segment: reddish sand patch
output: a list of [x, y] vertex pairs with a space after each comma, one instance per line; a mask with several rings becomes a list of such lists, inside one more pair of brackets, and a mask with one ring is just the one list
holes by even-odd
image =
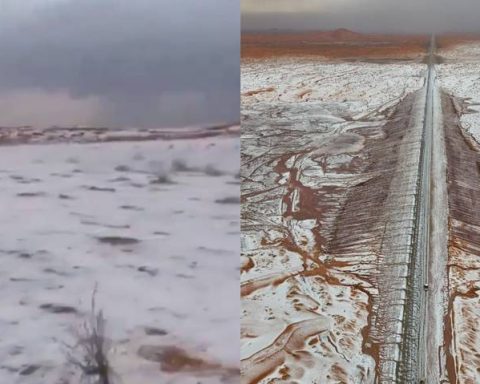
[[361, 58], [373, 60], [392, 59], [411, 59], [416, 58], [424, 54], [430, 37], [421, 35], [385, 35], [361, 34], [343, 29], [332, 31], [322, 31], [290, 33], [274, 33], [270, 32], [260, 33], [242, 33], [242, 58], [263, 58], [279, 56], [321, 56], [333, 59], [357, 59]]
[[218, 363], [207, 360], [199, 357], [193, 356], [184, 349], [174, 346], [157, 346], [145, 345], [140, 347], [138, 354], [143, 358], [150, 361], [160, 363], [162, 371], [172, 373], [179, 373], [177, 372], [189, 373], [201, 376], [215, 376], [219, 375], [224, 377], [225, 379], [234, 377], [238, 377], [239, 373], [238, 369], [230, 367], [226, 367]]
[[276, 89], [273, 87], [267, 87], [269, 88], [264, 88], [250, 91], [243, 93], [243, 96], [251, 96], [256, 95], [262, 93], [272, 92]]
[[468, 34], [455, 34], [457, 35], [449, 34], [444, 34], [446, 35], [441, 35], [436, 38], [437, 48], [442, 49], [450, 49], [456, 47], [454, 46], [480, 41], [480, 35]]

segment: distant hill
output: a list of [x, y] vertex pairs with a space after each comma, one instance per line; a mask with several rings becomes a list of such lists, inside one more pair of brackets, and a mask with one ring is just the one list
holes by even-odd
[[328, 30], [324, 31], [320, 30], [309, 31], [293, 30], [286, 30], [274, 29], [262, 31], [243, 31], [242, 34], [248, 41], [248, 36], [252, 36], [256, 39], [264, 40], [264, 38], [270, 39], [270, 37], [274, 37], [276, 40], [281, 41], [296, 40], [300, 36], [306, 40], [310, 40], [328, 42], [351, 41], [361, 41], [380, 38], [381, 35], [372, 35], [355, 32], [345, 28], [340, 28], [333, 30]]
[[354, 32], [350, 30], [344, 28], [340, 28], [332, 31], [320, 32], [321, 35], [324, 35], [325, 38], [335, 40], [356, 40], [360, 38], [364, 38], [364, 34]]

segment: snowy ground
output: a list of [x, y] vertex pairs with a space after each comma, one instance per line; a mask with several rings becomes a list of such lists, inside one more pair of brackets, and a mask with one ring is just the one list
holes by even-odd
[[[406, 95], [423, 87], [425, 65], [413, 63], [407, 64], [325, 63], [301, 59], [283, 59], [267, 61], [245, 61], [242, 65], [242, 376], [246, 383], [269, 383], [271, 379], [313, 383], [373, 383], [375, 375], [375, 360], [365, 351], [371, 348], [360, 335], [368, 326], [368, 318], [372, 310], [369, 296], [377, 294], [374, 283], [378, 261], [366, 227], [364, 237], [355, 243], [356, 249], [341, 255], [325, 253], [328, 242], [332, 239], [336, 220], [350, 188], [374, 176], [361, 174], [362, 152], [366, 141], [383, 137], [380, 129], [391, 115], [393, 109]], [[395, 216], [391, 222], [402, 222]]]
[[[213, 383], [238, 381], [238, 316], [239, 186], [238, 137], [216, 137], [190, 140], [79, 144], [20, 145], [0, 147], [0, 215], [1, 219], [0, 248], [0, 287], [2, 291], [0, 321], [0, 383], [78, 383], [78, 375], [65, 361], [66, 343], [71, 344], [89, 312], [92, 293], [97, 284], [96, 302], [107, 320], [107, 334], [111, 339], [110, 361], [121, 383]], [[172, 346], [183, 349], [188, 357], [167, 356]]]
[[450, 63], [453, 62], [462, 62], [462, 63], [479, 61], [480, 57], [480, 43], [472, 41], [456, 45], [445, 48], [439, 49], [437, 52], [443, 59]]
[[449, 59], [446, 63], [437, 65], [437, 69], [439, 84], [446, 92], [460, 99], [463, 109], [463, 113], [461, 117], [462, 126], [469, 132], [480, 142], [480, 44], [469, 44], [444, 53]]
[[[449, 223], [448, 274], [448, 313], [446, 325], [448, 339], [446, 347], [451, 357], [449, 368], [450, 375], [459, 383], [471, 383], [480, 381], [479, 363], [480, 335], [477, 324], [480, 318], [479, 306], [480, 298], [478, 291], [480, 287], [480, 251], [478, 247], [478, 236], [480, 225], [478, 206], [480, 191], [478, 180], [478, 163], [480, 159], [480, 42], [472, 42], [439, 52], [446, 60], [444, 64], [438, 65], [439, 81], [445, 92], [452, 97], [454, 108], [444, 104], [449, 115], [444, 117], [446, 121], [448, 171]], [[469, 132], [477, 143], [470, 139]], [[457, 113], [460, 123], [458, 126]]]
[[249, 61], [242, 64], [242, 103], [244, 107], [254, 104], [269, 103], [307, 106], [315, 104], [324, 106], [330, 110], [325, 117], [338, 121], [345, 119], [363, 120], [382, 117], [381, 111], [399, 102], [406, 94], [416, 90], [423, 85], [423, 71], [425, 66], [421, 64], [378, 64], [356, 63], [325, 63], [304, 59], [280, 59], [271, 61], [257, 60]]

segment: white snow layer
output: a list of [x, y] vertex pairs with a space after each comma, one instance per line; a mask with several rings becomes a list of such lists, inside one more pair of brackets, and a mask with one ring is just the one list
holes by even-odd
[[[114, 371], [124, 384], [169, 382], [198, 383], [194, 375], [161, 372], [160, 364], [144, 360], [136, 354], [141, 345], [175, 345], [218, 365], [238, 369], [239, 359], [239, 280], [238, 258], [239, 248], [239, 188], [237, 176], [239, 169], [239, 138], [209, 138], [183, 141], [161, 141], [88, 144], [23, 145], [0, 148], [0, 259], [0, 289], [2, 293], [0, 319], [0, 383], [55, 383], [78, 382], [77, 374], [66, 363], [66, 343], [71, 344], [90, 310], [92, 292], [97, 284], [96, 307], [103, 310], [107, 323], [107, 334], [112, 340], [110, 356]], [[145, 326], [160, 329], [164, 336], [147, 336]], [[201, 378], [203, 383], [216, 383], [221, 379], [213, 375]], [[65, 311], [58, 306], [72, 307]]]

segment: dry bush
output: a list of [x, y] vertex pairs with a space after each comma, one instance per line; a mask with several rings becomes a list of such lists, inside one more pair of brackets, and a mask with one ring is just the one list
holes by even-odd
[[190, 168], [187, 163], [184, 159], [174, 159], [171, 164], [171, 170], [174, 172], [187, 172], [191, 170], [191, 166]]
[[91, 312], [88, 319], [84, 321], [80, 329], [73, 332], [77, 342], [72, 346], [68, 346], [67, 359], [70, 364], [81, 373], [81, 382], [91, 384], [113, 384], [113, 372], [107, 357], [108, 352], [110, 348], [109, 342], [105, 336], [106, 322], [102, 310], [97, 311], [95, 301], [96, 289], [95, 287], [91, 301]]
[[222, 171], [216, 168], [214, 165], [208, 164], [204, 169], [204, 171], [207, 176], [211, 176], [216, 177], [223, 176], [225, 173]]
[[165, 172], [164, 174], [157, 174], [155, 178], [152, 181], [151, 179], [151, 184], [175, 184], [175, 182], [174, 182], [169, 174]]

